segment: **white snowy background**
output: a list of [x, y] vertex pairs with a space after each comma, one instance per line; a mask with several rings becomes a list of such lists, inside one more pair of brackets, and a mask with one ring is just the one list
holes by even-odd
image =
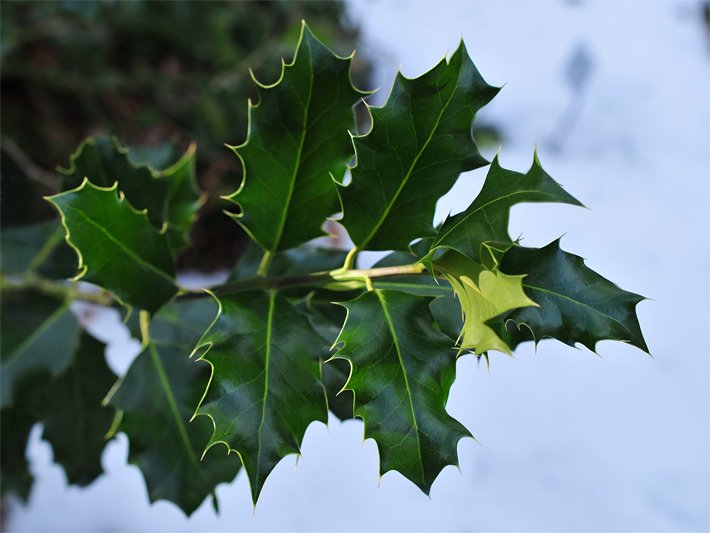
[[[472, 430], [480, 443], [467, 439], [459, 444], [460, 468], [446, 467], [427, 498], [396, 472], [379, 479], [376, 445], [363, 439], [361, 422], [313, 424], [306, 433], [301, 460], [282, 460], [266, 484], [255, 513], [244, 474], [218, 490], [222, 513], [217, 517], [207, 501], [189, 520], [170, 502], [150, 505], [139, 469], [126, 465], [127, 439], [122, 435], [108, 446], [103, 458], [106, 473], [88, 490], [70, 488], [36, 427], [28, 453], [36, 479], [29, 505], [10, 507], [7, 531], [647, 531], [709, 531], [710, 488], [710, 218], [710, 45], [699, 2], [622, 2], [351, 2], [352, 16], [364, 26], [362, 53], [376, 59], [377, 103], [383, 103], [397, 68], [412, 77], [429, 69], [463, 37], [479, 69], [490, 83], [506, 86], [480, 117], [501, 127], [504, 137], [501, 162], [510, 169], [527, 170], [536, 144], [545, 169], [590, 209], [544, 204], [514, 207], [511, 234], [522, 234], [527, 246], [541, 246], [564, 233], [563, 248], [588, 258], [588, 265], [625, 288], [653, 299], [640, 304], [637, 312], [654, 358], [621, 343], [601, 342], [596, 355], [551, 341], [518, 350], [515, 359], [494, 355], [489, 372], [470, 357], [461, 359], [448, 410]], [[113, 340], [107, 352], [113, 368], [123, 371], [138, 345], [105, 317], [93, 324], [100, 334]], [[439, 206], [439, 216], [465, 208], [481, 186], [485, 170], [466, 175]], [[576, 50], [582, 50], [589, 68], [583, 89], [575, 93], [568, 72]], [[578, 105], [577, 122], [564, 133], [565, 114]]]

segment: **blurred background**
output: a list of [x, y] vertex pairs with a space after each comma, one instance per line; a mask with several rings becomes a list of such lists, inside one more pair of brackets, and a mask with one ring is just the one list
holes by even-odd
[[[27, 452], [36, 481], [27, 504], [5, 501], [4, 529], [16, 531], [709, 531], [710, 523], [710, 9], [705, 2], [568, 1], [496, 2], [404, 2], [366, 0], [347, 2], [2, 2], [0, 57], [2, 61], [2, 226], [8, 227], [51, 216], [39, 197], [56, 186], [53, 171], [88, 133], [116, 134], [126, 145], [153, 147], [146, 157], [167, 159], [196, 139], [200, 185], [209, 192], [232, 190], [240, 180], [239, 163], [222, 144], [242, 142], [246, 129], [246, 98], [254, 95], [248, 67], [264, 82], [277, 78], [280, 57], [292, 54], [302, 17], [338, 54], [358, 50], [355, 75], [360, 87], [381, 87], [370, 103], [383, 104], [398, 68], [409, 78], [425, 72], [462, 39], [487, 82], [505, 86], [497, 98], [479, 114], [477, 134], [485, 155], [492, 157], [502, 144], [501, 164], [519, 170], [528, 169], [536, 145], [544, 168], [590, 209], [556, 205], [525, 205], [514, 208], [510, 231], [529, 246], [542, 246], [564, 233], [563, 247], [588, 259], [587, 265], [627, 289], [650, 297], [637, 309], [653, 358], [620, 343], [600, 342], [598, 355], [546, 340], [536, 349], [523, 345], [514, 358], [495, 354], [489, 371], [472, 357], [461, 358], [448, 409], [478, 438], [459, 443], [460, 471], [448, 466], [433, 486], [430, 500], [396, 472], [379, 479], [375, 443], [363, 440], [360, 421], [313, 424], [306, 433], [302, 458], [282, 461], [267, 482], [255, 513], [243, 473], [232, 485], [219, 487], [220, 515], [206, 502], [189, 520], [170, 502], [150, 506], [139, 470], [126, 464], [127, 442], [123, 435], [109, 444], [103, 457], [106, 473], [88, 489], [70, 488], [36, 427]], [[196, 228], [193, 247], [180, 259], [183, 269], [208, 271], [231, 264], [245, 243], [236, 225], [220, 214], [221, 205], [207, 203], [201, 222], [211, 233]], [[108, 358], [115, 371], [123, 370], [139, 348], [112, 313], [96, 317], [91, 330], [109, 343]], [[438, 206], [438, 218], [465, 208], [481, 187], [485, 171], [468, 172]]]

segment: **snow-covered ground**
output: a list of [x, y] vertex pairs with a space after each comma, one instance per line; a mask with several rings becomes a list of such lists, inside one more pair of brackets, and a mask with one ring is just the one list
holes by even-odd
[[[470, 357], [461, 359], [449, 406], [450, 412], [472, 430], [480, 443], [465, 439], [459, 446], [461, 469], [447, 467], [433, 487], [430, 500], [397, 473], [389, 473], [379, 481], [377, 451], [372, 441], [362, 442], [362, 425], [357, 422], [313, 424], [307, 432], [300, 461], [284, 459], [267, 483], [254, 513], [245, 476], [218, 489], [222, 510], [218, 518], [207, 502], [188, 520], [172, 504], [161, 502], [150, 507], [139, 470], [125, 464], [128, 443], [123, 435], [109, 445], [103, 459], [107, 473], [89, 490], [67, 489], [61, 469], [51, 463], [51, 453], [35, 431], [30, 453], [37, 481], [28, 507], [12, 506], [8, 531], [710, 531], [710, 99], [709, 42], [697, 2], [438, 2], [352, 2], [352, 12], [364, 26], [364, 52], [376, 59], [381, 103], [399, 65], [408, 77], [423, 73], [463, 38], [477, 66], [490, 83], [506, 86], [481, 117], [504, 128], [503, 165], [523, 171], [529, 166], [536, 143], [545, 169], [591, 209], [541, 204], [514, 208], [511, 234], [523, 234], [527, 245], [541, 246], [565, 232], [563, 247], [588, 258], [588, 265], [625, 288], [653, 298], [639, 305], [640, 320], [654, 358], [620, 343], [603, 342], [597, 347], [601, 357], [551, 341], [521, 349], [514, 358], [493, 356], [490, 373]], [[468, 174], [440, 205], [439, 216], [465, 208], [481, 184], [483, 172]], [[576, 94], [570, 83], [569, 64], [574, 54], [588, 66], [586, 85]], [[117, 367], [134, 348], [118, 329], [108, 355]], [[575, 102], [582, 104], [575, 124], [565, 133], [565, 115]]]

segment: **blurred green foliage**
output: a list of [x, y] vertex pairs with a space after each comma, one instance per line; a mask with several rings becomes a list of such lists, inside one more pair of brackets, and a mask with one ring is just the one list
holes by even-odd
[[[241, 164], [223, 143], [238, 144], [245, 138], [247, 126], [247, 97], [257, 97], [248, 69], [263, 83], [277, 80], [283, 56], [288, 60], [299, 34], [300, 20], [305, 18], [313, 30], [336, 52], [347, 56], [355, 47], [358, 31], [347, 18], [344, 3], [332, 1], [272, 1], [268, 2], [194, 1], [2, 1], [0, 44], [2, 107], [2, 226], [23, 224], [49, 216], [39, 196], [52, 190], [52, 172], [57, 165], [67, 166], [68, 157], [84, 137], [93, 134], [115, 135], [126, 146], [151, 146], [142, 157], [160, 167], [180, 154], [193, 139], [198, 145], [198, 178], [203, 189], [217, 194], [234, 189], [241, 181]], [[220, 239], [235, 240], [236, 225], [229, 221], [230, 226], [203, 231], [197, 228], [196, 244], [219, 254]], [[362, 58], [354, 64], [357, 85], [368, 87], [369, 66]], [[44, 184], [26, 184], [18, 177], [23, 173]], [[210, 217], [209, 206], [203, 217], [220, 221], [226, 217]]]

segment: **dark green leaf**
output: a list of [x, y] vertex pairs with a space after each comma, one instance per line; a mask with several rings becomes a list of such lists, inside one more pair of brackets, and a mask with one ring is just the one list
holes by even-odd
[[46, 198], [60, 210], [67, 233], [67, 240], [79, 254], [79, 277], [112, 291], [127, 304], [135, 306], [153, 313], [178, 293], [174, 282], [175, 266], [165, 233], [159, 233], [148, 221], [145, 214], [135, 211], [116, 191], [116, 186], [110, 189], [100, 188], [85, 180], [79, 188]]
[[3, 229], [0, 235], [0, 252], [1, 270], [4, 275], [22, 275], [36, 272], [46, 277], [58, 279], [72, 277], [76, 272], [76, 254], [67, 244], [64, 238], [64, 232], [58, 219], [29, 226], [25, 226]]
[[78, 342], [80, 327], [69, 308], [69, 303], [31, 290], [3, 292], [0, 304], [0, 370], [0, 404], [3, 408], [15, 403], [22, 403], [15, 391], [21, 382], [36, 374], [45, 373], [54, 376], [61, 374], [70, 363]]
[[284, 66], [279, 81], [269, 86], [259, 84], [260, 102], [250, 107], [250, 123], [247, 141], [234, 149], [244, 164], [244, 178], [240, 189], [228, 198], [243, 209], [235, 219], [263, 249], [270, 251], [284, 250], [296, 246], [323, 234], [321, 227], [326, 218], [339, 210], [337, 191], [333, 179], [342, 179], [353, 152], [348, 131], [355, 128], [353, 106], [365, 93], [354, 88], [350, 79], [350, 58], [339, 58], [318, 41], [304, 23], [293, 63]]
[[192, 144], [181, 158], [170, 167], [156, 174], [169, 182], [166, 221], [168, 225], [168, 235], [173, 250], [178, 251], [185, 247], [189, 242], [189, 232], [195, 220], [198, 209], [200, 205], [198, 188], [196, 179], [195, 144]]
[[32, 389], [37, 419], [44, 424], [43, 437], [52, 445], [55, 461], [63, 466], [69, 483], [85, 486], [94, 481], [102, 472], [101, 457], [114, 416], [114, 410], [100, 404], [117, 378], [107, 365], [104, 357], [105, 345], [84, 333], [80, 338], [79, 346], [71, 364], [63, 374], [56, 379], [48, 382], [44, 381]]
[[323, 348], [321, 352], [322, 370], [322, 380], [326, 391], [329, 410], [335, 414], [340, 420], [353, 419], [353, 396], [351, 391], [343, 390], [349, 376], [350, 366], [347, 361], [336, 359], [329, 359], [331, 354], [331, 345], [338, 335], [346, 318], [346, 312], [344, 307], [334, 304], [327, 300], [316, 297], [312, 294], [298, 303], [298, 309], [306, 315], [317, 332], [325, 339]]
[[398, 73], [388, 103], [382, 108], [371, 108], [373, 127], [367, 135], [354, 138], [357, 162], [352, 171], [352, 183], [340, 190], [344, 214], [342, 222], [358, 249], [381, 250], [406, 250], [410, 242], [416, 238], [434, 235], [432, 223], [437, 200], [452, 187], [460, 173], [486, 164], [485, 159], [480, 155], [472, 137], [471, 128], [476, 112], [494, 97], [498, 89], [490, 86], [482, 79], [462, 43], [449, 61], [442, 60], [436, 67], [418, 78], [408, 79]]
[[170, 305], [158, 314], [151, 329], [151, 342], [138, 356], [109, 399], [109, 404], [124, 412], [119, 429], [127, 434], [130, 442], [129, 461], [140, 468], [146, 481], [151, 502], [162, 499], [174, 502], [188, 515], [198, 508], [205, 498], [213, 493], [217, 484], [232, 481], [238, 469], [238, 463], [217, 450], [202, 455], [212, 432], [212, 426], [206, 418], [191, 419], [209, 381], [209, 369], [207, 365], [197, 364], [189, 359], [190, 349], [198, 334], [199, 327], [212, 318], [214, 306], [202, 301], [189, 301]]
[[[189, 231], [194, 221], [199, 204], [199, 195], [195, 174], [195, 147], [193, 143], [179, 160], [164, 170], [157, 170], [140, 161], [150, 155], [147, 150], [139, 150], [135, 153], [120, 145], [116, 139], [105, 137], [88, 137], [71, 157], [69, 170], [60, 169], [63, 175], [62, 186], [63, 190], [75, 189], [81, 185], [85, 177], [95, 185], [111, 189], [115, 183], [131, 205], [138, 210], [146, 209], [148, 218], [152, 225], [161, 230], [167, 223], [169, 239], [172, 247], [176, 252], [182, 249], [188, 242]], [[157, 157], [158, 162], [165, 163], [166, 156]], [[172, 155], [172, 148], [167, 155]]]
[[127, 147], [128, 151], [126, 155], [131, 163], [135, 166], [147, 165], [152, 169], [163, 169], [169, 167], [174, 160], [180, 155], [176, 153], [176, 147], [170, 142], [150, 145], [133, 145]]
[[239, 455], [249, 478], [253, 501], [257, 500], [266, 478], [280, 460], [288, 454], [299, 453], [304, 432], [312, 421], [327, 421], [326, 397], [321, 380], [319, 357], [326, 343], [305, 318], [285, 299], [275, 292], [253, 291], [219, 297], [220, 311], [215, 322], [200, 341], [196, 350], [205, 349], [201, 358], [211, 365], [213, 372], [209, 388], [197, 414], [207, 415], [214, 423], [214, 432], [207, 448], [220, 442]]
[[460, 304], [452, 291], [447, 295], [443, 295], [432, 300], [429, 306], [433, 317], [440, 330], [445, 334], [455, 343], [459, 341], [461, 333], [463, 329], [463, 317]]
[[535, 153], [533, 164], [527, 173], [523, 174], [505, 169], [500, 166], [497, 155], [492, 163], [482, 190], [470, 206], [463, 212], [448, 218], [440, 229], [432, 245], [432, 250], [443, 247], [453, 249], [476, 261], [492, 266], [496, 264], [501, 253], [514, 243], [508, 233], [508, 227], [510, 208], [517, 203], [526, 202], [558, 202], [576, 205], [583, 205], [570, 195], [543, 170]]
[[350, 372], [350, 366], [346, 360], [334, 359], [323, 363], [322, 372], [322, 379], [327, 394], [329, 410], [335, 414], [341, 420], [347, 420], [354, 418], [354, 397], [352, 391], [348, 390], [343, 390], [348, 380]]
[[15, 406], [10, 408], [3, 408], [0, 412], [0, 418], [2, 425], [2, 430], [0, 434], [0, 471], [3, 479], [0, 485], [0, 497], [4, 498], [9, 495], [15, 495], [23, 501], [27, 501], [33, 483], [33, 479], [26, 456], [27, 444], [30, 432], [36, 420], [22, 409]]
[[70, 159], [70, 169], [59, 169], [63, 176], [61, 189], [65, 191], [81, 187], [86, 177], [95, 185], [111, 189], [116, 182], [131, 205], [138, 210], [147, 209], [148, 220], [159, 230], [166, 219], [169, 181], [165, 179], [155, 178], [149, 167], [144, 165], [136, 166], [129, 159], [127, 149], [123, 147], [113, 138], [92, 136], [84, 140]]
[[348, 311], [346, 323], [338, 340], [343, 345], [334, 357], [350, 361], [352, 371], [347, 386], [355, 394], [355, 415], [365, 421], [365, 436], [375, 440], [379, 449], [381, 475], [390, 470], [398, 470], [427, 494], [434, 480], [445, 466], [458, 464], [457, 442], [471, 433], [446, 413], [445, 406], [450, 388], [455, 376], [456, 354], [448, 337], [432, 327], [433, 319], [428, 308], [429, 299], [398, 292], [374, 290], [366, 293], [345, 305]]
[[542, 249], [513, 246], [505, 255], [500, 266], [501, 270], [509, 274], [526, 274], [523, 283], [524, 290], [540, 306], [514, 310], [488, 323], [512, 347], [527, 339], [538, 341], [546, 337], [552, 337], [572, 346], [579, 342], [593, 351], [597, 342], [604, 339], [618, 340], [627, 342], [647, 352], [648, 348], [644, 340], [634, 308], [644, 297], [625, 291], [587, 267], [581, 257], [562, 251], [558, 239]]

